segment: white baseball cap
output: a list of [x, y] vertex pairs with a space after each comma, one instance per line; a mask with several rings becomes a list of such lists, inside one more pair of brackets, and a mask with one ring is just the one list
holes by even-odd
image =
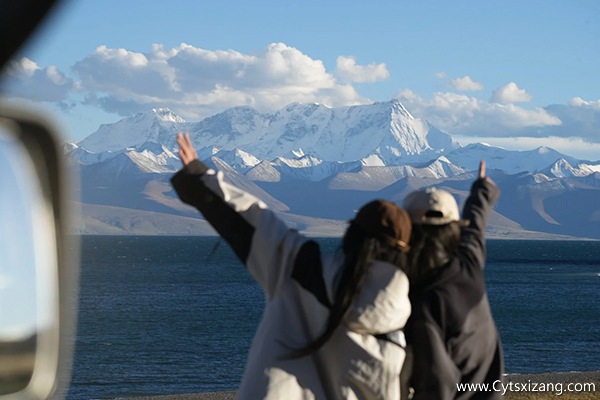
[[442, 189], [432, 188], [411, 192], [405, 199], [403, 206], [408, 213], [413, 223], [418, 224], [441, 225], [456, 221], [460, 221], [460, 216], [458, 206], [456, 201], [452, 194]]

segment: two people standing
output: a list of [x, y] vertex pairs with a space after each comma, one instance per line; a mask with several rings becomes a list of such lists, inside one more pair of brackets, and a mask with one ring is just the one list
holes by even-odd
[[178, 136], [179, 154], [185, 167], [172, 178], [172, 183], [182, 201], [197, 208], [229, 245], [264, 291], [266, 299], [263, 316], [253, 340], [238, 395], [239, 399], [400, 399], [400, 375], [405, 355], [405, 342], [402, 330], [410, 314], [409, 281], [403, 270], [406, 264], [412, 226], [408, 214], [392, 202], [375, 201], [363, 206], [349, 225], [342, 240], [340, 253], [330, 258], [322, 256], [318, 243], [287, 227], [262, 201], [224, 181], [222, 172], [215, 171], [200, 162], [187, 134]]
[[[413, 228], [433, 221], [426, 219], [415, 220], [422, 214], [429, 218], [438, 216], [406, 203], [404, 209], [389, 201], [375, 200], [364, 205], [350, 222], [341, 242], [340, 251], [332, 257], [323, 257], [317, 243], [289, 228], [257, 198], [225, 182], [222, 173], [209, 168], [199, 160], [188, 134], [178, 134], [179, 154], [185, 167], [172, 178], [172, 183], [182, 201], [197, 208], [227, 242], [263, 289], [266, 299], [265, 309], [250, 350], [238, 397], [245, 399], [398, 399], [406, 394], [401, 392], [401, 374], [406, 356], [406, 331], [411, 347], [410, 387], [414, 388], [415, 398], [446, 398], [466, 376], [461, 372], [464, 365], [468, 366], [466, 380], [501, 378], [501, 357], [499, 352], [498, 371], [488, 365], [474, 367], [484, 356], [466, 355], [470, 333], [488, 316], [495, 333], [482, 279], [455, 279], [462, 274], [481, 275], [485, 254], [485, 218], [493, 203], [492, 193], [495, 186], [489, 179], [480, 176], [465, 207], [465, 218], [473, 221], [464, 240], [460, 234], [456, 244], [445, 245], [447, 260], [442, 266], [433, 261], [428, 273], [422, 275], [416, 272], [431, 239], [429, 233], [417, 234], [422, 242], [414, 242]], [[465, 346], [457, 346], [459, 358], [448, 345], [457, 332]], [[454, 282], [455, 290], [447, 297], [441, 288], [447, 281]], [[446, 369], [455, 358], [465, 361], [447, 373]], [[423, 358], [435, 355], [435, 370], [430, 370], [429, 361]], [[474, 289], [480, 294], [464, 296], [458, 292]], [[437, 389], [446, 385], [449, 379], [455, 379], [450, 389]], [[432, 374], [420, 376], [420, 368], [427, 368]], [[461, 300], [461, 306], [455, 308], [455, 293]], [[427, 397], [431, 393], [442, 393], [444, 397]], [[477, 354], [489, 350], [482, 347], [474, 349]], [[424, 284], [422, 290], [414, 291], [415, 284]], [[447, 350], [446, 360], [442, 360], [441, 350]], [[441, 380], [431, 381], [442, 370]], [[446, 265], [453, 266], [450, 273], [445, 273]], [[441, 300], [429, 302], [430, 295]], [[439, 337], [428, 335], [436, 329]], [[419, 252], [409, 251], [414, 244]], [[435, 350], [425, 348], [438, 345]]]

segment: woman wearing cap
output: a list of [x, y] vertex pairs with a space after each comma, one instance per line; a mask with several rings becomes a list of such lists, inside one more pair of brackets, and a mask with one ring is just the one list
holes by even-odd
[[[465, 203], [461, 220], [456, 201], [450, 193], [433, 188], [408, 194], [403, 205], [413, 221], [413, 228], [408, 275], [411, 282], [410, 297], [413, 312], [405, 329], [406, 338], [414, 361], [410, 372], [410, 385], [414, 391], [414, 399], [492, 399], [501, 398], [501, 392], [493, 391], [500, 388], [503, 371], [503, 356], [499, 337], [490, 309], [486, 291], [483, 271], [486, 253], [485, 232], [487, 217], [500, 192], [493, 181], [485, 176], [485, 163], [481, 161], [478, 179], [473, 183], [470, 195]], [[459, 389], [461, 384], [487, 384], [489, 391]]]
[[263, 317], [255, 334], [238, 394], [240, 399], [400, 399], [400, 373], [405, 355], [402, 329], [410, 313], [408, 294], [408, 280], [401, 268], [405, 267], [412, 224], [406, 212], [392, 202], [377, 200], [363, 206], [349, 225], [341, 242], [341, 253], [329, 260], [322, 257], [317, 243], [288, 228], [257, 198], [223, 181], [223, 174], [210, 169], [199, 160], [187, 133], [178, 135], [179, 153], [184, 166], [172, 179], [172, 183], [182, 201], [197, 208], [232, 248], [265, 292], [266, 302]]

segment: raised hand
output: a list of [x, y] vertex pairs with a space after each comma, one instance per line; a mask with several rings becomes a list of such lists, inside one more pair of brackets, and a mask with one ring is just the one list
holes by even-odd
[[486, 165], [485, 160], [481, 160], [479, 166], [478, 179], [482, 179], [494, 185], [496, 185], [495, 183], [490, 177], [486, 176], [486, 171], [485, 173]]
[[479, 166], [479, 170], [478, 177], [479, 179], [483, 179], [486, 177], [485, 170], [486, 167], [485, 160], [481, 160]]
[[198, 159], [198, 155], [191, 142], [188, 132], [182, 133], [177, 133], [177, 142], [179, 146], [178, 152], [181, 160], [184, 166], [186, 166], [194, 160]]

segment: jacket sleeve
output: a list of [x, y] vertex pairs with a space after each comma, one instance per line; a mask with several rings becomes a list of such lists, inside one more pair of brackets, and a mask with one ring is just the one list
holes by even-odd
[[172, 177], [171, 182], [178, 195], [183, 202], [197, 208], [223, 239], [227, 241], [241, 261], [246, 265], [249, 271], [266, 292], [268, 298], [272, 299], [285, 276], [290, 276], [296, 254], [306, 239], [296, 231], [288, 228], [263, 202], [250, 194], [224, 181], [223, 173], [212, 170], [196, 159]]
[[444, 336], [437, 324], [428, 319], [420, 320], [414, 322], [410, 330], [411, 334], [407, 339], [412, 352], [416, 355], [413, 359], [412, 372], [409, 385], [415, 390], [413, 400], [446, 399], [455, 398], [456, 384], [461, 381], [460, 372], [448, 353], [446, 349]]
[[471, 265], [477, 265], [483, 269], [486, 255], [485, 238], [485, 231], [487, 224], [487, 219], [492, 207], [501, 193], [494, 182], [486, 178], [480, 178], [473, 183], [470, 194], [465, 203], [463, 210], [463, 220], [468, 221], [468, 225], [461, 230], [460, 256]]

